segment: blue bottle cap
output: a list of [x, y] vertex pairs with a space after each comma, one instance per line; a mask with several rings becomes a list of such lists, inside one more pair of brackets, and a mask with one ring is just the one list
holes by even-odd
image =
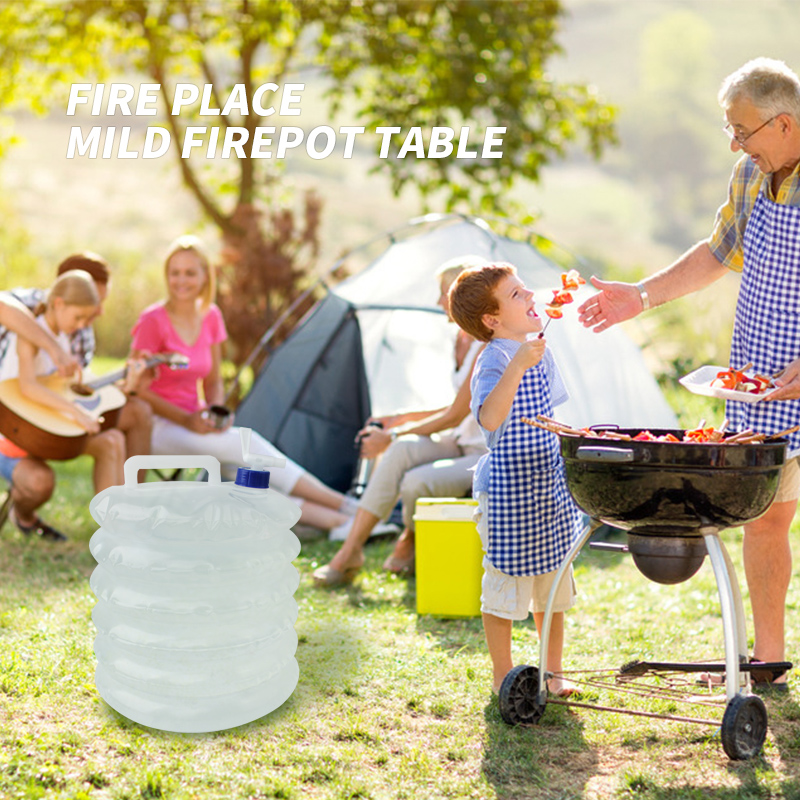
[[235, 482], [236, 485], [254, 488], [265, 489], [269, 487], [270, 473], [267, 471], [239, 467], [237, 471]]

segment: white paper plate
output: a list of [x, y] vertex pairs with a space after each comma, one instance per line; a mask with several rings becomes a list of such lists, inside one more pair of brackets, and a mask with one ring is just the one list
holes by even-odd
[[748, 403], [756, 403], [762, 401], [768, 392], [758, 394], [715, 387], [711, 387], [711, 382], [716, 379], [719, 372], [726, 371], [728, 367], [708, 365], [702, 367], [679, 379], [679, 383], [693, 393], [700, 395], [710, 396], [728, 400], [733, 400]]

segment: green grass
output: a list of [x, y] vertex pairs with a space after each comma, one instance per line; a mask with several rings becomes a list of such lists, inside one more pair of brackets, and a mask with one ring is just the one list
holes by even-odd
[[[300, 682], [289, 702], [268, 717], [236, 730], [204, 735], [175, 735], [139, 727], [116, 714], [94, 690], [91, 610], [95, 602], [87, 582], [94, 565], [87, 543], [96, 526], [87, 512], [91, 492], [87, 461], [59, 465], [57, 495], [44, 511], [72, 537], [66, 546], [27, 542], [7, 526], [0, 535], [0, 798], [407, 798], [640, 798], [660, 800], [800, 798], [800, 705], [792, 699], [767, 699], [770, 731], [762, 756], [749, 763], [730, 762], [723, 753], [716, 728], [548, 704], [540, 725], [526, 730], [504, 725], [490, 692], [490, 671], [479, 619], [445, 620], [415, 614], [415, 581], [386, 575], [379, 569], [391, 543], [370, 543], [366, 568], [354, 587], [332, 593], [312, 587], [310, 571], [331, 557], [336, 546], [320, 539], [305, 542], [297, 564], [302, 576], [297, 594]], [[708, 562], [692, 580], [671, 588], [643, 580], [626, 556], [584, 550], [575, 565], [580, 601], [567, 618], [566, 666], [572, 670], [615, 668], [634, 658], [721, 658], [722, 632], [714, 580]], [[674, 704], [661, 700], [637, 701], [599, 687], [586, 691], [585, 702], [674, 713]], [[537, 664], [536, 635], [530, 622], [515, 626], [513, 646], [516, 661]], [[800, 640], [800, 582], [796, 573], [788, 601], [788, 644], [793, 655]], [[722, 535], [741, 577], [740, 531], [730, 530]], [[706, 716], [717, 711], [690, 707], [677, 712]]]

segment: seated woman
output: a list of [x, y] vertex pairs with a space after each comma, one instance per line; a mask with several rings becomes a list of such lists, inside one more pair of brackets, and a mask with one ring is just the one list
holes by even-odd
[[[42, 383], [38, 378], [56, 371], [56, 366], [49, 353], [30, 340], [9, 331], [8, 345], [0, 363], [0, 380], [18, 378], [20, 393], [30, 400], [53, 409], [72, 419], [89, 434], [84, 452], [94, 458], [93, 480], [95, 493], [123, 482], [123, 466], [125, 458], [125, 439], [121, 431], [112, 429], [101, 432], [99, 423], [68, 400]], [[10, 482], [13, 505], [9, 517], [19, 530], [27, 535], [35, 534], [45, 539], [62, 542], [67, 537], [37, 517], [37, 509], [51, 497], [54, 486], [53, 472], [46, 463], [29, 455], [10, 441], [0, 437], [0, 474]], [[34, 310], [35, 320], [41, 328], [52, 336], [63, 352], [69, 352], [69, 337], [90, 323], [98, 310], [100, 299], [92, 276], [83, 271], [76, 270], [60, 275], [47, 294], [46, 301]]]
[[[199, 240], [192, 236], [184, 236], [175, 241], [169, 250], [165, 264], [167, 299], [149, 307], [142, 312], [134, 328], [132, 348], [135, 356], [167, 352], [186, 354], [189, 360], [188, 369], [172, 370], [162, 365], [147, 389], [139, 394], [152, 405], [154, 416], [151, 450], [153, 454], [212, 455], [221, 462], [224, 474], [230, 477], [237, 467], [243, 466], [239, 429], [232, 426], [232, 419], [220, 431], [208, 417], [208, 407], [223, 403], [223, 389], [220, 368], [222, 358], [221, 343], [228, 337], [220, 310], [213, 302], [215, 290], [215, 272]], [[301, 523], [326, 530], [346, 522], [354, 510], [354, 501], [328, 487], [288, 458], [286, 468], [271, 470], [271, 487], [293, 498], [302, 508]], [[286, 457], [254, 430], [251, 442], [251, 453]], [[204, 401], [198, 395], [198, 383], [202, 383]]]
[[[486, 449], [483, 437], [470, 411], [470, 379], [476, 357], [484, 345], [460, 330], [456, 334], [454, 383], [457, 393], [451, 406], [436, 410], [400, 413], [374, 420], [382, 423], [384, 429], [368, 426], [360, 433], [363, 456], [373, 458], [384, 452], [362, 496], [350, 530], [342, 546], [330, 563], [317, 569], [312, 575], [317, 586], [334, 587], [352, 582], [364, 562], [363, 548], [375, 526], [390, 513], [400, 497], [404, 528], [392, 554], [383, 565], [385, 569], [397, 573], [414, 571], [414, 514], [416, 500], [421, 497], [461, 497], [471, 493], [472, 469]], [[446, 263], [438, 272], [441, 293], [438, 303], [449, 316], [447, 293], [457, 276], [468, 266], [485, 263], [483, 258], [463, 257]], [[433, 438], [434, 434], [450, 430], [449, 434]]]

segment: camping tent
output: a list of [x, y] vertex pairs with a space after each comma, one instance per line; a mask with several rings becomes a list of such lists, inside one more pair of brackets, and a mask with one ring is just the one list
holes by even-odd
[[[357, 456], [353, 438], [369, 414], [382, 415], [401, 409], [437, 408], [449, 404], [454, 396], [450, 382], [454, 329], [436, 304], [438, 289], [435, 272], [442, 263], [454, 257], [471, 254], [514, 264], [542, 304], [559, 285], [562, 266], [549, 257], [555, 246], [531, 234], [526, 241], [498, 235], [481, 219], [456, 215], [433, 215], [410, 222], [402, 231], [387, 236], [384, 251], [363, 270], [331, 289], [269, 358], [237, 412], [237, 422], [260, 431], [280, 449], [331, 486], [345, 491], [349, 486]], [[570, 401], [556, 410], [559, 419], [576, 426], [613, 422], [626, 427], [676, 427], [675, 417], [646, 367], [637, 345], [617, 326], [598, 336], [581, 327], [573, 307], [547, 328], [546, 338], [553, 349], [570, 393]]]

